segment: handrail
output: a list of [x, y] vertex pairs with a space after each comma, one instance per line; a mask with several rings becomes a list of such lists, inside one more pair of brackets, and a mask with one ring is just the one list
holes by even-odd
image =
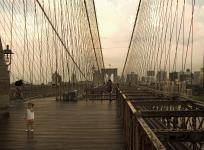
[[138, 112], [134, 107], [130, 101], [126, 101], [129, 107], [133, 114], [136, 114]]
[[119, 113], [123, 122], [123, 124], [125, 139], [126, 149], [129, 150], [143, 150], [147, 149], [156, 150], [166, 150], [165, 146], [160, 141], [155, 134], [149, 127], [143, 119], [144, 118], [141, 118], [139, 114], [141, 113], [139, 110], [135, 109], [130, 100], [127, 100], [127, 99], [126, 95], [122, 93], [122, 92], [118, 87], [116, 93], [120, 95], [117, 96], [118, 99], [117, 100], [120, 113], [119, 111]]
[[143, 119], [144, 118], [137, 118], [137, 119], [140, 124], [140, 126], [141, 124], [143, 128], [147, 135], [149, 139], [151, 139], [152, 144], [153, 144], [155, 149], [158, 150], [166, 150], [166, 148], [165, 147], [157, 137], [155, 134], [149, 127]]

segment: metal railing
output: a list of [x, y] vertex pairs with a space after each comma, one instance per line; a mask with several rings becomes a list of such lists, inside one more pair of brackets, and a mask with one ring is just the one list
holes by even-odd
[[125, 146], [127, 150], [166, 150], [165, 146], [163, 145], [154, 133], [149, 127], [143, 119], [143, 118], [140, 117], [140, 112], [134, 108], [134, 107], [129, 100], [127, 100], [126, 96], [119, 90], [121, 89], [117, 89], [116, 94], [118, 109], [118, 113], [122, 121], [125, 139]]

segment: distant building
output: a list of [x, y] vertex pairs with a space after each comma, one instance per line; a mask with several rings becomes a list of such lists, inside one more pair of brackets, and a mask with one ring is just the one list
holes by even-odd
[[153, 70], [148, 70], [147, 72], [147, 76], [152, 76], [150, 77], [155, 76], [155, 71]]
[[169, 75], [169, 80], [171, 81], [175, 81], [179, 79], [179, 72], [170, 72]]
[[148, 71], [147, 72], [147, 76], [145, 77], [145, 81], [148, 83], [155, 83], [155, 71], [154, 70], [150, 70]]
[[127, 74], [126, 83], [128, 83], [137, 84], [138, 80], [138, 75], [133, 72], [130, 73], [132, 74]]
[[193, 73], [189, 70], [191, 69], [187, 69], [186, 72], [181, 71], [179, 74], [179, 81], [185, 81], [187, 85], [190, 85], [191, 83], [192, 80], [193, 82]]
[[196, 85], [202, 87], [204, 86], [203, 83], [203, 68], [200, 69], [202, 70], [194, 72], [193, 85]]
[[165, 81], [167, 78], [167, 72], [165, 71], [158, 71], [157, 74], [156, 78], [158, 82], [159, 81]]
[[201, 83], [201, 72], [200, 71], [196, 71], [195, 73], [194, 71], [194, 77], [193, 84], [196, 85], [200, 85]]

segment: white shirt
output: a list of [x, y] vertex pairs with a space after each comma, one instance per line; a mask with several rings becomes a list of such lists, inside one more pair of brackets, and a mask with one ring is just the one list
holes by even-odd
[[34, 111], [31, 111], [31, 109], [27, 109], [27, 119], [29, 120], [34, 119]]

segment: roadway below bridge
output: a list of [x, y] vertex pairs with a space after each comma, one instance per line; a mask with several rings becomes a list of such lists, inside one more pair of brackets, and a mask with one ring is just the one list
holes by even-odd
[[118, 105], [119, 109], [119, 113], [123, 122], [123, 127], [125, 135], [125, 144], [128, 150], [145, 150], [149, 149], [158, 150], [203, 150], [204, 148], [203, 141], [204, 143], [204, 103], [196, 101], [189, 98], [172, 95], [165, 94], [159, 91], [158, 91], [144, 87], [122, 87], [118, 88], [117, 95]]

